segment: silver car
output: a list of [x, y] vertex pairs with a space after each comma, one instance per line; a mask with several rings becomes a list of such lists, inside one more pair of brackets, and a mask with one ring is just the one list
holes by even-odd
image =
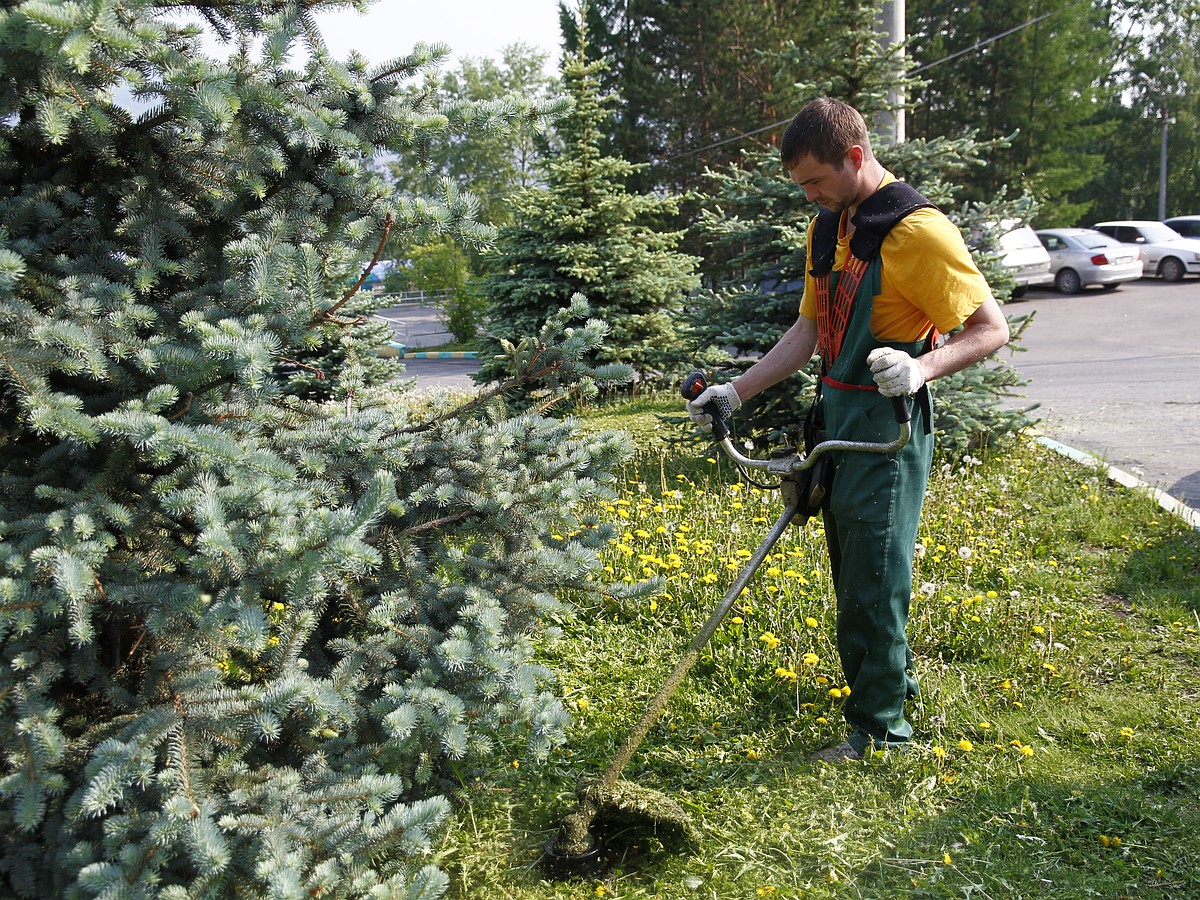
[[1200, 240], [1184, 237], [1162, 222], [1143, 220], [1123, 220], [1098, 223], [1093, 227], [1126, 244], [1136, 245], [1140, 251], [1146, 274], [1157, 275], [1170, 282], [1180, 281], [1186, 274], [1200, 274]]
[[1123, 282], [1136, 280], [1142, 276], [1144, 266], [1138, 247], [1124, 244], [1109, 236], [1093, 229], [1082, 228], [1038, 229], [1037, 236], [1049, 254], [1055, 287], [1060, 293], [1073, 294], [1092, 284], [1097, 284], [1108, 290], [1114, 290]]

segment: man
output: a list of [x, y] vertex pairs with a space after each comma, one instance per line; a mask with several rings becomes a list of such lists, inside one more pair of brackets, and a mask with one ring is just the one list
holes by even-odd
[[[781, 143], [781, 158], [790, 178], [824, 209], [811, 223], [808, 239], [808, 270], [798, 319], [769, 352], [733, 382], [710, 387], [687, 406], [694, 422], [712, 427], [703, 407], [713, 401], [726, 417], [746, 400], [803, 368], [817, 351], [823, 360], [815, 410], [829, 439], [891, 441], [896, 427], [889, 397], [916, 394], [912, 440], [896, 455], [838, 452], [823, 512], [837, 607], [837, 640], [844, 676], [852, 689], [843, 711], [851, 731], [847, 739], [813, 755], [822, 760], [860, 759], [869, 748], [901, 747], [913, 735], [903, 707], [918, 692], [906, 635], [915, 542], [933, 451], [927, 383], [977, 362], [1008, 342], [1009, 326], [955, 226], [911, 187], [897, 181], [873, 156], [865, 123], [857, 110], [837, 100], [820, 99], [807, 104], [790, 123]], [[938, 333], [953, 335], [939, 344]]]

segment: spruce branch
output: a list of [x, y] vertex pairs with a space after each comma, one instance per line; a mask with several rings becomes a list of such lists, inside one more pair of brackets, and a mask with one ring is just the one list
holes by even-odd
[[[485, 405], [493, 399], [513, 389], [542, 379], [558, 371], [563, 365], [563, 360], [555, 360], [536, 370], [527, 370], [496, 385], [479, 394], [470, 400], [457, 406], [418, 425], [397, 429], [387, 434], [384, 438], [389, 438], [407, 434], [418, 434], [430, 431], [442, 423], [463, 417]], [[546, 350], [544, 344], [540, 350]]]
[[288, 363], [312, 372], [318, 379], [323, 381], [327, 377], [323, 371], [316, 367], [307, 364], [295, 359], [287, 357], [283, 357], [279, 361], [283, 363]]
[[400, 535], [411, 535], [437, 529], [447, 525], [456, 524], [480, 514], [472, 509], [460, 512], [401, 529]]
[[343, 306], [358, 292], [377, 264], [382, 254], [395, 219], [390, 211], [385, 218], [382, 234], [373, 257], [356, 282], [335, 305], [324, 311], [320, 316], [314, 317], [314, 323], [331, 317], [337, 310]]

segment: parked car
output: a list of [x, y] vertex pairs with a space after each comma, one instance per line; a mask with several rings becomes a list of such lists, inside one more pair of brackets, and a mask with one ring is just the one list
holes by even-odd
[[1200, 215], [1186, 215], [1165, 219], [1164, 223], [1183, 236], [1190, 238], [1200, 238]]
[[1035, 232], [1028, 226], [1022, 226], [1002, 234], [997, 242], [1004, 255], [1001, 261], [1010, 271], [1017, 283], [1017, 287], [1013, 289], [1011, 296], [1015, 298], [1022, 296], [1030, 286], [1048, 284], [1053, 280], [1050, 270], [1050, 258]]
[[1087, 285], [1098, 284], [1107, 290], [1114, 290], [1123, 282], [1136, 280], [1142, 276], [1144, 265], [1137, 247], [1124, 244], [1101, 232], [1085, 228], [1039, 229], [1036, 234], [1049, 255], [1056, 289], [1065, 294], [1075, 294]]
[[1140, 250], [1146, 274], [1157, 275], [1167, 281], [1173, 282], [1181, 280], [1185, 274], [1200, 274], [1200, 239], [1185, 238], [1163, 222], [1140, 220], [1121, 220], [1097, 223], [1094, 228], [1117, 239], [1123, 243], [1137, 245]]

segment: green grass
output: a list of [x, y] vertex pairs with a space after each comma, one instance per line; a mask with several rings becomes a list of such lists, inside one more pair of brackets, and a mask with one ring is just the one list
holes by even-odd
[[573, 806], [576, 779], [598, 775], [779, 510], [777, 495], [735, 483], [728, 466], [703, 444], [670, 447], [655, 412], [674, 407], [645, 400], [586, 413], [588, 427], [630, 429], [642, 451], [622, 478], [620, 498], [604, 510], [621, 535], [602, 558], [616, 580], [663, 579], [662, 590], [641, 599], [588, 604], [540, 649], [575, 717], [570, 742], [544, 761], [501, 757], [490, 770], [462, 776], [457, 825], [442, 846], [438, 862], [453, 876], [452, 897], [877, 898], [1200, 896], [1200, 545], [1196, 533], [1138, 493], [1109, 485], [1099, 473], [1022, 441], [995, 455], [935, 469], [925, 512], [910, 629], [922, 690], [910, 713], [918, 736], [909, 752], [836, 765], [811, 763], [808, 754], [843, 735], [831, 599], [819, 523], [788, 532], [756, 576], [632, 761], [625, 777], [677, 799], [694, 818], [702, 843], [688, 852], [669, 852], [648, 835], [633, 835], [608, 870], [577, 882], [544, 881], [538, 865], [542, 845]]

